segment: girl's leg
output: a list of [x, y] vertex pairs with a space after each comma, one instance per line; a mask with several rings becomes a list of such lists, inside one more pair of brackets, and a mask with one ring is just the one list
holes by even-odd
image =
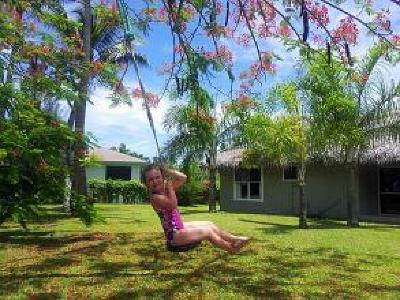
[[197, 228], [201, 227], [210, 228], [216, 232], [220, 237], [227, 241], [231, 243], [235, 243], [241, 240], [247, 239], [244, 237], [239, 237], [224, 231], [217, 226], [212, 222], [208, 221], [192, 221], [190, 222], [185, 222], [184, 225], [185, 228]]
[[233, 247], [231, 243], [225, 240], [220, 236], [216, 232], [210, 228], [204, 227], [197, 228], [187, 228], [180, 230], [175, 234], [174, 239], [175, 244], [180, 245], [191, 243], [202, 240], [207, 240], [216, 246], [226, 251], [232, 251]]

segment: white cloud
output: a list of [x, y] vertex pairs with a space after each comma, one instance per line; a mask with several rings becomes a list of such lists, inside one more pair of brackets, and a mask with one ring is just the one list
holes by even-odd
[[[133, 100], [132, 106], [124, 105], [120, 105], [116, 107], [110, 107], [111, 101], [107, 98], [111, 95], [111, 91], [98, 87], [92, 94], [90, 98], [94, 105], [88, 104], [87, 109], [86, 126], [86, 130], [92, 132], [98, 140], [98, 144], [103, 147], [117, 146], [121, 143], [125, 143], [127, 147], [136, 152], [151, 157], [156, 156], [157, 152], [152, 132], [150, 128], [148, 119], [140, 101]], [[162, 100], [157, 108], [152, 109], [152, 113], [156, 130], [160, 145], [165, 142], [167, 135], [163, 129], [162, 122], [169, 105], [166, 100]]]

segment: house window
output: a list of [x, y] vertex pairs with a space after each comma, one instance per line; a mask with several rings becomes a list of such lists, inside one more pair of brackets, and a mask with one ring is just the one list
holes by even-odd
[[129, 166], [107, 166], [106, 169], [106, 179], [119, 180], [131, 180], [131, 167]]
[[234, 190], [234, 199], [239, 200], [258, 201], [262, 200], [261, 171], [260, 169], [235, 169]]
[[298, 169], [297, 167], [292, 165], [293, 166], [288, 166], [283, 168], [283, 180], [286, 181], [294, 181], [298, 179]]

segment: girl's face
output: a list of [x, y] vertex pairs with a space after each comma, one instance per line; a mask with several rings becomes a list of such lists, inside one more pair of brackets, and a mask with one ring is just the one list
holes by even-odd
[[160, 170], [161, 169], [156, 168], [150, 170], [145, 173], [145, 181], [146, 185], [150, 192], [155, 193], [162, 193], [164, 190], [164, 178]]

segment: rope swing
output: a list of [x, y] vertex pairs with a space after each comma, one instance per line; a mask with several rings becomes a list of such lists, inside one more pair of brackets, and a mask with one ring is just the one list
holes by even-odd
[[123, 27], [124, 35], [124, 39], [126, 46], [127, 52], [132, 58], [134, 68], [139, 85], [141, 92], [142, 97], [145, 105], [146, 112], [156, 145], [157, 148], [158, 158], [161, 158], [161, 153], [159, 145], [152, 115], [150, 109], [145, 88], [140, 76], [139, 69], [134, 49], [133, 43], [135, 39], [134, 27], [130, 18], [128, 14], [128, 6], [124, 0], [117, 0], [117, 6]]

